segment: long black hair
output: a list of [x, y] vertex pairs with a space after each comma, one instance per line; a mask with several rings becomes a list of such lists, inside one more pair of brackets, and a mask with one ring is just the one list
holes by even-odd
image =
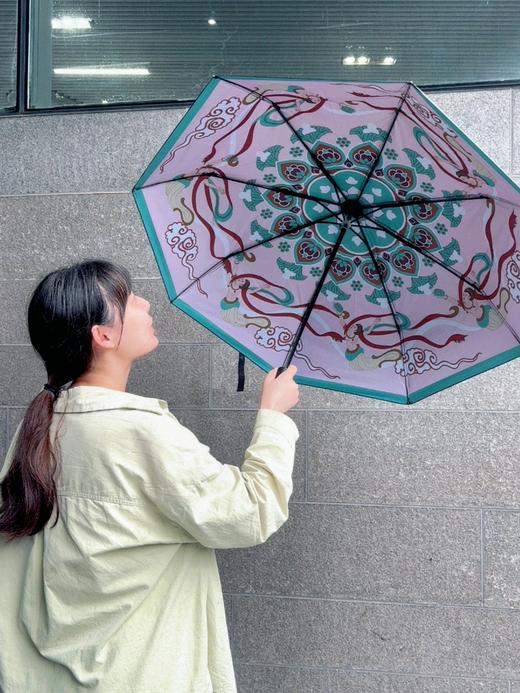
[[[74, 265], [58, 269], [46, 275], [35, 288], [28, 305], [27, 324], [31, 343], [44, 362], [48, 383], [56, 388], [62, 388], [89, 370], [93, 357], [91, 328], [95, 325], [115, 325], [115, 310], [119, 313], [122, 326], [127, 300], [132, 290], [129, 272], [124, 267], [105, 260], [89, 259]], [[9, 540], [39, 532], [50, 519], [55, 506], [57, 510], [56, 522], [59, 514], [56, 486], [59, 448], [56, 437], [51, 450], [50, 431], [56, 394], [43, 388], [30, 403], [23, 418], [11, 463], [5, 477], [0, 484], [0, 532]]]

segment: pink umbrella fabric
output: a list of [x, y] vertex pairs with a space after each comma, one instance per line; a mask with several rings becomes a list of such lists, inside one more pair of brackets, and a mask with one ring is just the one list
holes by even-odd
[[215, 77], [210, 81], [136, 183], [133, 193], [171, 302], [267, 371], [293, 362], [298, 368], [296, 382], [404, 404], [413, 403], [520, 355], [520, 266], [516, 210], [520, 203], [520, 189], [412, 83], [364, 83]]

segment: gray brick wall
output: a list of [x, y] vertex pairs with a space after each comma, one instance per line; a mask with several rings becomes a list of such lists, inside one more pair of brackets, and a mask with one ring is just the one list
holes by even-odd
[[[301, 400], [290, 413], [300, 430], [289, 521], [261, 547], [217, 552], [239, 687], [242, 693], [387, 693], [520, 693], [520, 464], [517, 441], [520, 419], [520, 363], [514, 361], [408, 407], [301, 386]], [[94, 255], [119, 260], [130, 269], [138, 291], [150, 299], [160, 344], [155, 352], [135, 364], [127, 389], [143, 395], [164, 398], [181, 421], [195, 432], [222, 462], [239, 464], [249, 442], [264, 372], [246, 360], [246, 389], [237, 393], [236, 351], [167, 303], [164, 287], [129, 190], [183, 113], [169, 109], [144, 111], [1, 118], [2, 166], [0, 170], [0, 305], [0, 462], [25, 407], [43, 385], [45, 373], [29, 342], [25, 322], [26, 303], [36, 280], [56, 266]], [[520, 184], [520, 90], [498, 90], [429, 94], [430, 98]]]

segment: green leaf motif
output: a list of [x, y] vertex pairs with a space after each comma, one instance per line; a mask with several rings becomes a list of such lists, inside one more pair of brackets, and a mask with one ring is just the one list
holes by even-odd
[[333, 132], [329, 128], [321, 126], [311, 126], [311, 130], [304, 131], [303, 127], [297, 130], [299, 137], [294, 133], [291, 137], [291, 143], [294, 143], [302, 141], [313, 144], [325, 135]]
[[[366, 300], [378, 306], [388, 304], [388, 300], [384, 289], [374, 289], [373, 293], [366, 296]], [[401, 293], [389, 290], [388, 291], [388, 295], [391, 302], [392, 302], [400, 298]], [[384, 303], [378, 303], [381, 299]]]
[[[439, 253], [447, 266], [450, 266], [456, 264], [462, 259], [460, 255], [460, 246], [458, 242], [453, 238], [450, 243], [443, 248]], [[454, 254], [456, 257], [453, 259]]]
[[277, 163], [282, 146], [280, 145], [275, 145], [270, 147], [265, 150], [261, 154], [257, 154], [256, 165], [259, 170], [263, 170], [269, 167], [275, 167]]
[[280, 258], [276, 260], [278, 266], [285, 278], [292, 280], [296, 280], [300, 281], [305, 279], [302, 268], [299, 264], [295, 263], [290, 263]]
[[[408, 288], [408, 292], [415, 294], [423, 295], [432, 293], [433, 286], [437, 283], [437, 276], [434, 272], [434, 274], [422, 277], [412, 277], [412, 286]], [[421, 289], [421, 287], [425, 287], [428, 286], [428, 290]]]
[[[255, 220], [251, 224], [250, 231], [251, 229], [251, 234], [254, 238], [258, 238], [258, 240], [264, 241], [268, 239], [272, 239], [273, 235], [269, 231], [265, 229]], [[273, 247], [271, 242], [264, 243], [264, 247]]]
[[435, 177], [434, 170], [432, 166], [425, 167], [421, 161], [423, 157], [413, 150], [407, 148], [403, 148], [403, 149], [416, 173], [426, 175], [432, 181]]
[[350, 135], [356, 135], [363, 142], [374, 142], [379, 141], [383, 142], [387, 134], [387, 132], [378, 127], [376, 128], [377, 132], [374, 132], [373, 129], [368, 126], [359, 126], [350, 130]]
[[[452, 201], [448, 199], [443, 203], [442, 208], [442, 212], [444, 216], [448, 219], [453, 227], [458, 227], [462, 221], [463, 217], [460, 211], [455, 217], [455, 206], [456, 201]], [[462, 191], [451, 191], [453, 192], [443, 190], [441, 195], [448, 198], [460, 195], [460, 197], [464, 197]]]
[[351, 296], [343, 291], [331, 280], [322, 286], [321, 291], [329, 299], [333, 297], [341, 301], [347, 301]]
[[263, 196], [255, 185], [247, 184], [244, 190], [242, 197], [245, 206], [251, 211], [256, 211], [257, 205], [263, 202]]

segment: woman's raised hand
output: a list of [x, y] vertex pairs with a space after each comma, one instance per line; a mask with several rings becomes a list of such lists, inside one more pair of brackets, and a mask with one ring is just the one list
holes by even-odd
[[272, 409], [284, 413], [296, 405], [299, 400], [299, 391], [298, 384], [294, 382], [293, 377], [297, 371], [297, 367], [289, 364], [288, 368], [276, 377], [277, 368], [272, 369], [266, 376], [263, 383], [260, 400], [260, 408]]

